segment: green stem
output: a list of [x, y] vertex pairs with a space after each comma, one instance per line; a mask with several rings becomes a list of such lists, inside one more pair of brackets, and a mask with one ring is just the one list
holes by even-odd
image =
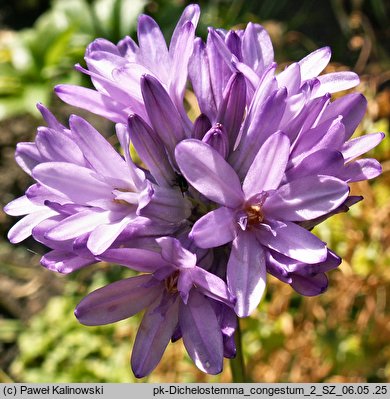
[[235, 383], [241, 383], [246, 382], [246, 377], [244, 361], [243, 353], [242, 348], [242, 342], [241, 331], [239, 322], [239, 318], [237, 318], [237, 328], [235, 333], [236, 355], [234, 359], [230, 359], [230, 364], [232, 375], [232, 381]]

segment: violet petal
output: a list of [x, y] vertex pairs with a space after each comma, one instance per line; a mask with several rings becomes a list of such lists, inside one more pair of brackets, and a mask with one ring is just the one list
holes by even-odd
[[177, 162], [183, 175], [195, 188], [208, 198], [220, 204], [234, 208], [241, 204], [243, 200], [243, 195], [238, 177], [233, 169], [222, 157], [218, 152], [208, 145], [198, 140], [193, 139], [189, 139], [183, 141], [177, 145], [175, 153]]
[[212, 307], [206, 298], [195, 291], [191, 291], [187, 305], [180, 303], [179, 314], [180, 325], [183, 337], [183, 342], [189, 355], [199, 369], [209, 374], [217, 374], [222, 371], [223, 363], [223, 345], [222, 334], [216, 316]]
[[159, 296], [161, 291], [159, 286], [155, 286], [147, 288], [144, 287], [153, 278], [149, 275], [142, 275], [117, 281], [96, 290], [85, 297], [77, 306], [75, 310], [75, 314], [80, 323], [87, 325], [102, 325], [112, 323], [132, 316], [149, 306]]
[[213, 248], [227, 243], [231, 241], [236, 237], [238, 229], [235, 218], [235, 212], [225, 207], [221, 207], [208, 213], [196, 221], [191, 231], [190, 236], [200, 248]]
[[246, 317], [250, 315], [260, 302], [265, 290], [266, 284], [266, 269], [264, 252], [260, 244], [256, 239], [255, 235], [248, 231], [240, 231], [233, 242], [231, 251], [227, 267], [227, 281], [229, 289], [237, 299], [235, 306], [235, 311], [239, 317]]

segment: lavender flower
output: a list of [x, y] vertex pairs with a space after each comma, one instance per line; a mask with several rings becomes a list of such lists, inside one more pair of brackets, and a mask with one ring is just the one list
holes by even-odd
[[[221, 373], [224, 353], [224, 339], [231, 344], [232, 333], [235, 327], [235, 318], [230, 316], [232, 312], [229, 307], [233, 299], [222, 279], [208, 272], [196, 265], [196, 255], [183, 248], [178, 240], [168, 237], [163, 237], [157, 240], [161, 253], [140, 249], [125, 248], [108, 250], [101, 258], [107, 261], [119, 263], [145, 274], [112, 283], [89, 294], [76, 308], [75, 313], [80, 322], [87, 325], [99, 325], [115, 322], [132, 316], [146, 308], [135, 342], [131, 360], [133, 372], [139, 378], [149, 374], [158, 364], [169, 341], [182, 338], [187, 351], [194, 362], [202, 371], [212, 374]], [[216, 301], [223, 303], [222, 310]]]
[[157, 78], [168, 92], [185, 124], [189, 129], [191, 124], [186, 114], [183, 104], [183, 98], [187, 80], [188, 61], [193, 51], [194, 35], [200, 12], [199, 6], [194, 4], [186, 7], [175, 28], [168, 48], [160, 28], [153, 19], [145, 15], [140, 16], [138, 22], [138, 46], [130, 37], [126, 37], [116, 45], [104, 39], [98, 39], [90, 44], [84, 56], [89, 70], [76, 66], [80, 70], [90, 76], [97, 91], [70, 85], [61, 85], [56, 87], [56, 92], [59, 97], [69, 104], [83, 108], [117, 122], [126, 123], [129, 113], [136, 113], [147, 121], [147, 117], [144, 107], [139, 80], [142, 75], [148, 74]]
[[232, 248], [227, 268], [227, 282], [230, 290], [237, 297], [236, 312], [241, 317], [248, 316], [259, 303], [264, 292], [266, 272], [264, 246], [293, 259], [310, 264], [322, 262], [327, 258], [326, 246], [316, 237], [293, 222], [317, 218], [333, 210], [345, 201], [349, 192], [348, 185], [342, 181], [333, 177], [320, 175], [313, 175], [281, 185], [290, 153], [289, 139], [282, 133], [275, 133], [264, 143], [249, 169], [242, 185], [236, 173], [220, 154], [208, 145], [195, 140], [185, 140], [176, 147], [176, 159], [184, 176], [202, 194], [222, 206], [208, 213], [197, 221], [192, 228], [191, 236], [199, 247], [210, 248], [232, 242]]
[[[8, 232], [11, 242], [18, 242], [31, 235], [52, 250], [42, 258], [42, 264], [52, 270], [68, 273], [101, 260], [120, 264], [143, 274], [110, 284], [91, 293], [77, 307], [75, 313], [80, 322], [89, 325], [112, 323], [145, 310], [132, 355], [133, 372], [139, 377], [147, 375], [156, 367], [169, 341], [182, 338], [189, 355], [202, 371], [216, 375], [222, 370], [223, 357], [233, 357], [236, 350], [233, 337], [236, 326], [235, 314], [245, 318], [257, 307], [265, 291], [267, 272], [288, 284], [300, 294], [309, 296], [323, 293], [328, 285], [327, 272], [338, 267], [342, 260], [309, 230], [334, 214], [346, 211], [363, 197], [349, 195], [349, 183], [374, 178], [382, 171], [376, 159], [360, 159], [362, 155], [380, 143], [384, 134], [375, 133], [351, 139], [366, 110], [367, 102], [361, 94], [351, 93], [332, 101], [331, 95], [356, 86], [360, 80], [354, 72], [322, 73], [330, 61], [331, 53], [328, 47], [316, 50], [278, 74], [271, 41], [263, 26], [249, 23], [245, 30], [229, 31], [210, 29], [205, 43], [194, 35], [200, 12], [198, 5], [190, 5], [183, 12], [168, 47], [156, 22], [148, 16], [140, 16], [138, 24], [138, 45], [128, 36], [116, 45], [100, 38], [89, 45], [85, 55], [88, 70], [77, 64], [76, 69], [90, 76], [95, 89], [66, 85], [56, 86], [56, 92], [63, 101], [100, 115], [116, 123], [116, 133], [124, 158], [85, 120], [72, 115], [69, 129], [63, 127], [45, 107], [39, 107], [49, 127], [39, 129], [35, 143], [19, 143], [16, 154], [18, 164], [37, 181], [23, 195], [4, 208], [10, 215], [27, 215]], [[184, 99], [187, 82], [191, 84], [201, 112], [193, 122], [187, 117]], [[133, 162], [129, 149], [132, 143], [142, 162], [142, 167]]]
[[[181, 195], [180, 190], [167, 190], [147, 180], [144, 172], [133, 163], [130, 157], [127, 131], [123, 126], [117, 125], [117, 133], [125, 151], [125, 161], [113, 148], [91, 125], [81, 118], [74, 116], [70, 118], [70, 130], [59, 124], [46, 108], [39, 106], [50, 127], [39, 127], [35, 143], [22, 143], [18, 145], [16, 156], [17, 161], [37, 182], [28, 189], [25, 196], [15, 200], [5, 207], [5, 212], [14, 215], [27, 215], [9, 231], [9, 240], [15, 243], [23, 240], [33, 233], [34, 237], [54, 250], [48, 263], [48, 257], [44, 257], [42, 263], [56, 269], [52, 262], [62, 256], [77, 263], [70, 268], [68, 261], [65, 269], [61, 264], [61, 271], [70, 270], [95, 262], [92, 254], [100, 254], [111, 246], [118, 237], [127, 233], [134, 235], [138, 232], [149, 235], [168, 231], [173, 232], [190, 213], [189, 201]], [[86, 250], [87, 257], [81, 259], [74, 254], [83, 248]], [[155, 220], [154, 227], [150, 220], [151, 216]]]

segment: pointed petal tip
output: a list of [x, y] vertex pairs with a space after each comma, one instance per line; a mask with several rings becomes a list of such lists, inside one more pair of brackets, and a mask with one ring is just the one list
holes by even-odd
[[137, 19], [139, 25], [140, 24], [141, 24], [152, 21], [155, 22], [153, 18], [146, 14], [140, 14]]
[[74, 311], [74, 314], [79, 323], [83, 324], [84, 325], [93, 326], [94, 324], [90, 322], [85, 322], [87, 321], [83, 320], [83, 313], [84, 313], [82, 309], [82, 300], [76, 307]]
[[236, 304], [234, 307], [236, 314], [239, 318], [245, 318], [250, 316], [251, 312], [249, 309], [244, 309]]
[[13, 244], [17, 244], [21, 242], [22, 241], [24, 240], [17, 239], [15, 236], [14, 238], [14, 236], [10, 231], [7, 235], [7, 237], [10, 243]]
[[74, 66], [74, 69], [81, 72], [85, 71], [85, 70], [81, 65], [80, 63], [76, 63]]
[[140, 78], [141, 84], [152, 84], [159, 81], [157, 79], [152, 75], [148, 73], [143, 73]]
[[140, 373], [136, 370], [132, 369], [134, 376], [138, 379], [140, 379], [146, 376], [146, 374]]
[[55, 85], [53, 89], [55, 93], [62, 93], [64, 91], [63, 88], [63, 87], [67, 85], [61, 84], [57, 84], [59, 85]]
[[195, 14], [196, 12], [196, 14], [201, 12], [200, 7], [198, 4], [192, 4], [188, 5], [185, 9], [186, 12], [187, 10]]
[[74, 124], [86, 122], [83, 118], [75, 114], [71, 114], [69, 117], [69, 125], [72, 129], [74, 126]]
[[44, 103], [38, 102], [36, 103], [36, 107], [41, 113], [47, 110], [47, 108], [42, 104]]
[[136, 120], [138, 117], [138, 115], [134, 113], [130, 113], [128, 116], [128, 122], [130, 122]]

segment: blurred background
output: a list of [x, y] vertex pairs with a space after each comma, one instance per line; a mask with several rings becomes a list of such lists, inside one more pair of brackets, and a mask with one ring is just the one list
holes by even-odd
[[[240, 28], [250, 21], [262, 24], [270, 33], [275, 49], [275, 58], [281, 68], [326, 44], [332, 47], [332, 61], [327, 70], [353, 70], [361, 76], [361, 83], [356, 90], [364, 93], [369, 102], [367, 113], [355, 135], [383, 131], [388, 137], [369, 154], [382, 162], [383, 174], [374, 181], [353, 184], [352, 191], [364, 195], [364, 201], [354, 206], [349, 213], [335, 216], [316, 228], [316, 233], [344, 259], [339, 269], [329, 273], [329, 290], [319, 297], [301, 297], [288, 286], [269, 277], [266, 297], [252, 317], [242, 320], [244, 351], [250, 378], [257, 382], [390, 382], [390, 146], [389, 133], [390, 99], [390, 4], [385, 0], [276, 1], [270, 0], [200, 1], [202, 12], [197, 34], [204, 37], [209, 25], [226, 28]], [[81, 114], [108, 136], [113, 133], [113, 124], [62, 104], [53, 94], [53, 86], [59, 82], [89, 85], [89, 81], [71, 68], [76, 62], [82, 63], [85, 46], [97, 36], [116, 42], [128, 33], [135, 38], [136, 20], [139, 13], [146, 12], [157, 20], [168, 41], [182, 9], [190, 2], [177, 0], [69, 0], [65, 1], [35, 0], [0, 0], [0, 208], [23, 193], [30, 181], [13, 159], [16, 142], [33, 140], [37, 126], [43, 123], [35, 107], [37, 101], [49, 106], [64, 124], [71, 112]], [[139, 321], [137, 317], [108, 326], [95, 328], [78, 325], [72, 310], [83, 296], [98, 287], [121, 278], [123, 272], [120, 267], [100, 264], [66, 277], [47, 271], [39, 265], [39, 259], [46, 249], [29, 239], [15, 246], [8, 243], [6, 233], [16, 220], [0, 212], [0, 382], [136, 382], [129, 367], [129, 359]], [[169, 346], [159, 366], [150, 376], [138, 381], [159, 382], [230, 382], [231, 377], [228, 362], [220, 376], [208, 376], [199, 371], [187, 357], [181, 341]]]

